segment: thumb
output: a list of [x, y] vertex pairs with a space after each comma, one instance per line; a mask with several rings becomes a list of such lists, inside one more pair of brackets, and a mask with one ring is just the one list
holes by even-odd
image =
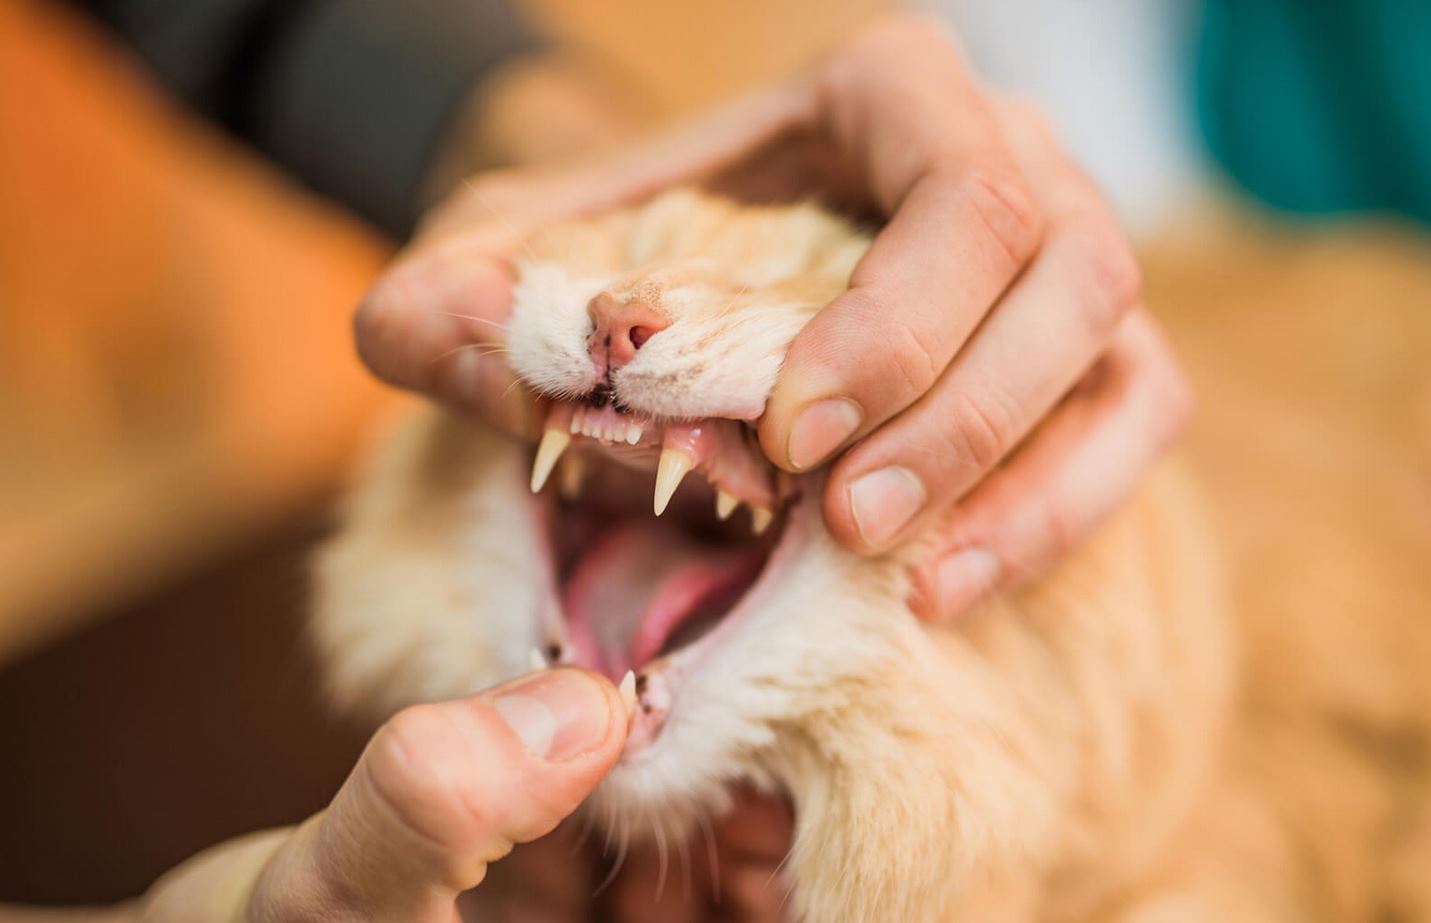
[[601, 676], [575, 669], [559, 669], [532, 674], [466, 699], [408, 708], [379, 729], [328, 810], [303, 826], [270, 865], [256, 889], [252, 906], [261, 906], [271, 897], [295, 912], [322, 908], [341, 917], [450, 922], [457, 893], [482, 883], [488, 864], [507, 854], [514, 845], [542, 837], [568, 816], [610, 770], [625, 742], [628, 714], [614, 686]]

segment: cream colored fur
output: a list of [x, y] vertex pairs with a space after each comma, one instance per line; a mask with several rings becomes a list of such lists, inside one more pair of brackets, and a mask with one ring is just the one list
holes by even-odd
[[[824, 532], [814, 502], [794, 507], [784, 542], [794, 558], [782, 580], [766, 589], [753, 616], [684, 684], [658, 741], [614, 771], [589, 804], [598, 822], [636, 833], [684, 830], [698, 814], [721, 811], [731, 786], [743, 782], [790, 793], [796, 806], [797, 837], [786, 871], [793, 886], [792, 914], [809, 922], [1303, 920], [1293, 836], [1266, 791], [1266, 775], [1246, 768], [1274, 758], [1244, 733], [1237, 702], [1238, 648], [1199, 497], [1172, 464], [1159, 471], [1127, 509], [1037, 586], [987, 606], [953, 628], [926, 629], [907, 612], [901, 555], [866, 561], [841, 550]], [[315, 633], [340, 703], [380, 717], [411, 703], [458, 695], [521, 672], [548, 619], [559, 618], [550, 561], [540, 547], [525, 481], [531, 450], [435, 408], [415, 413], [384, 444], [351, 501], [344, 527], [320, 560]], [[513, 364], [537, 389], [576, 395], [592, 385], [580, 375], [587, 301], [600, 290], [655, 284], [674, 320], [620, 375], [648, 406], [677, 417], [758, 415], [791, 336], [845, 283], [866, 239], [812, 207], [756, 210], [677, 191], [635, 210], [562, 226], [535, 241], [516, 294], [510, 337]]]

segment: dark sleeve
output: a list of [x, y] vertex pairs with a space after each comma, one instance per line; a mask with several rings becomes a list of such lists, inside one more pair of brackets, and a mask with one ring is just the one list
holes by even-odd
[[496, 0], [84, 0], [79, 4], [95, 12], [132, 46], [163, 83], [193, 107], [228, 127], [316, 190], [343, 203], [395, 235], [407, 235], [418, 215], [420, 186], [448, 124], [476, 83], [498, 62], [534, 46], [535, 40], [506, 3]]

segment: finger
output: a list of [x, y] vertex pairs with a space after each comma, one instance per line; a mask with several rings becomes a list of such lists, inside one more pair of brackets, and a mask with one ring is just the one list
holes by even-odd
[[501, 350], [514, 277], [510, 258], [528, 233], [560, 218], [616, 206], [641, 199], [674, 182], [693, 181], [722, 170], [808, 116], [810, 91], [791, 86], [744, 99], [667, 135], [576, 169], [518, 171], [494, 174], [468, 184], [426, 222], [417, 239], [377, 281], [355, 314], [355, 338], [360, 357], [378, 377], [395, 386], [425, 393], [520, 436], [535, 434], [534, 405], [508, 366]]
[[1136, 262], [1112, 212], [1092, 182], [1060, 154], [1050, 135], [1021, 150], [1025, 171], [1048, 219], [1045, 243], [1029, 268], [1005, 295], [935, 385], [922, 398], [851, 450], [834, 468], [825, 495], [825, 518], [837, 540], [863, 553], [882, 551], [917, 533], [998, 464], [1059, 401], [1106, 348], [1117, 324], [1139, 297], [1140, 280]]
[[891, 217], [853, 273], [849, 290], [823, 309], [794, 340], [761, 422], [761, 445], [774, 463], [789, 470], [807, 470], [915, 402], [935, 381], [993, 303], [1038, 248], [1041, 216], [980, 90], [973, 84], [948, 38], [929, 25], [900, 20], [838, 58], [820, 83], [821, 110], [841, 159], [861, 166], [875, 204]]
[[1130, 494], [1144, 472], [1157, 460], [1188, 423], [1194, 406], [1191, 390], [1168, 345], [1147, 314], [1140, 310], [1129, 315], [1120, 327], [1111, 349], [1077, 390], [1008, 462], [965, 498], [953, 512], [932, 560], [914, 570], [913, 608], [931, 621], [955, 617], [995, 590], [1009, 588], [1038, 575], [1102, 523]]
[[335, 903], [357, 918], [450, 921], [457, 893], [480, 884], [490, 863], [507, 854], [514, 844], [528, 842], [550, 832], [594, 788], [619, 755], [627, 729], [626, 712], [614, 687], [601, 677], [571, 668], [537, 673], [485, 693], [454, 702], [410, 708], [396, 715], [377, 733], [328, 810], [302, 829], [265, 889], [284, 898]]

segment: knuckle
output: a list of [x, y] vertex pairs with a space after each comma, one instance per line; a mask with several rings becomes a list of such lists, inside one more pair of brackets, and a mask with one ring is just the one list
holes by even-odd
[[989, 471], [997, 465], [1013, 447], [1015, 430], [1013, 410], [997, 398], [962, 395], [958, 401], [950, 436], [955, 457], [962, 458], [981, 472]]
[[353, 321], [354, 344], [360, 359], [378, 377], [394, 385], [405, 385], [396, 357], [403, 349], [401, 339], [407, 327], [403, 279], [399, 274], [400, 270], [395, 270], [377, 282], [355, 311]]
[[1076, 547], [1081, 531], [1072, 512], [1062, 504], [1050, 502], [1041, 505], [1037, 518], [1039, 541], [1033, 546], [1034, 550], [1027, 554], [1021, 564], [1024, 571], [1031, 574], [1041, 572], [1054, 561], [1060, 560]]
[[903, 383], [903, 402], [907, 403], [928, 391], [940, 377], [944, 366], [942, 349], [918, 328], [904, 321], [889, 319], [885, 331], [887, 342], [886, 353], [894, 371]]
[[1036, 250], [1042, 234], [1042, 217], [1031, 191], [1021, 175], [1011, 168], [984, 165], [968, 171], [961, 184], [964, 195], [976, 214], [1006, 258], [1016, 267], [1022, 266]]
[[1164, 413], [1159, 417], [1163, 422], [1163, 444], [1172, 443], [1187, 429], [1196, 413], [1197, 403], [1196, 392], [1189, 378], [1176, 361], [1169, 357], [1169, 365], [1163, 379], [1163, 399]]
[[1142, 298], [1142, 273], [1133, 252], [1116, 223], [1102, 218], [1081, 223], [1069, 231], [1067, 239], [1068, 257], [1073, 268], [1080, 303], [1090, 324], [1101, 333], [1109, 331]]
[[998, 93], [993, 98], [998, 116], [1006, 131], [1012, 129], [1022, 137], [1046, 146], [1053, 146], [1057, 133], [1044, 108], [1031, 98], [1014, 93]]

